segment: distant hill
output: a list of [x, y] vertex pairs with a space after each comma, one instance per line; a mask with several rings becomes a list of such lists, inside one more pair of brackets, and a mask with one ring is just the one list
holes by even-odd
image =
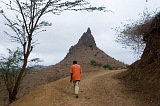
[[96, 64], [106, 65], [110, 65], [117, 68], [124, 68], [126, 65], [119, 61], [115, 59], [108, 55], [96, 46], [96, 43], [92, 34], [91, 35], [91, 31], [89, 27], [87, 30], [88, 31], [83, 33], [83, 34], [76, 45], [70, 47], [69, 51], [64, 59], [59, 63], [53, 66], [54, 67], [60, 67], [64, 69], [64, 70], [69, 69], [69, 68], [72, 64], [72, 61], [77, 60], [78, 62], [82, 67], [84, 71], [97, 70], [95, 66], [91, 65], [91, 61], [94, 61], [98, 63]]
[[30, 68], [29, 67], [29, 71], [34, 71], [41, 70], [48, 67], [49, 66], [38, 65], [36, 65], [34, 66]]

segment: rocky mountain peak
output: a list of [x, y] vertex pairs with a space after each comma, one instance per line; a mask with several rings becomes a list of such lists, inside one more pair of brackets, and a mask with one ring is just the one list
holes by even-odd
[[92, 36], [90, 28], [88, 28], [86, 33], [85, 31], [79, 40], [77, 44], [78, 45], [85, 45], [87, 47], [96, 47], [96, 45], [93, 35]]
[[91, 35], [91, 31], [89, 27], [88, 28], [86, 33], [90, 33]]
[[92, 36], [90, 28], [88, 28], [86, 32], [84, 32], [76, 45], [70, 47], [69, 51], [62, 61], [55, 66], [60, 67], [65, 67], [64, 71], [65, 70], [68, 70], [68, 66], [69, 68], [72, 64], [73, 60], [77, 60], [79, 65], [80, 64], [83, 68], [83, 70], [98, 70], [94, 67], [96, 66], [91, 65], [91, 61], [93, 60], [104, 65], [109, 65], [119, 68], [121, 68], [125, 66], [124, 64], [111, 57], [104, 52], [96, 46], [96, 43], [93, 36]]

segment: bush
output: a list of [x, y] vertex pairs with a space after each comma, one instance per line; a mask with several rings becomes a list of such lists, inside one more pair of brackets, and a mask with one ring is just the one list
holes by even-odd
[[114, 70], [118, 68], [115, 67], [107, 64], [102, 66], [102, 67], [106, 69], [107, 68], [110, 70]]
[[110, 67], [111, 66], [107, 64], [102, 66], [104, 69], [105, 67], [105, 69]]
[[102, 67], [106, 69], [106, 68], [110, 70], [116, 70], [117, 68], [108, 64], [103, 65], [102, 63], [98, 63], [97, 61], [93, 60], [90, 61], [91, 65], [96, 66], [100, 67], [98, 68]]
[[91, 65], [96, 66], [98, 65], [98, 62], [94, 60], [92, 60], [90, 61]]
[[102, 63], [98, 63], [97, 66], [100, 68], [102, 65]]

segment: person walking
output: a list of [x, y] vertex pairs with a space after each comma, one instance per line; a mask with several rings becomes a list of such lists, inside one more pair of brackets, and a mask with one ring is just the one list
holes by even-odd
[[78, 94], [79, 92], [79, 88], [81, 77], [82, 70], [81, 66], [77, 64], [77, 61], [73, 61], [73, 64], [70, 68], [70, 76], [71, 74], [70, 80], [71, 84], [73, 82], [74, 93], [76, 96], [76, 98], [79, 98]]

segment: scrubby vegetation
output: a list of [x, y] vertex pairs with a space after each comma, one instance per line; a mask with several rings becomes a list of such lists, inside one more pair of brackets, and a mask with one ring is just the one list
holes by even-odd
[[103, 64], [98, 62], [94, 60], [92, 60], [90, 61], [91, 65], [101, 68], [99, 67], [103, 67], [104, 69], [115, 70], [118, 68], [108, 64]]

